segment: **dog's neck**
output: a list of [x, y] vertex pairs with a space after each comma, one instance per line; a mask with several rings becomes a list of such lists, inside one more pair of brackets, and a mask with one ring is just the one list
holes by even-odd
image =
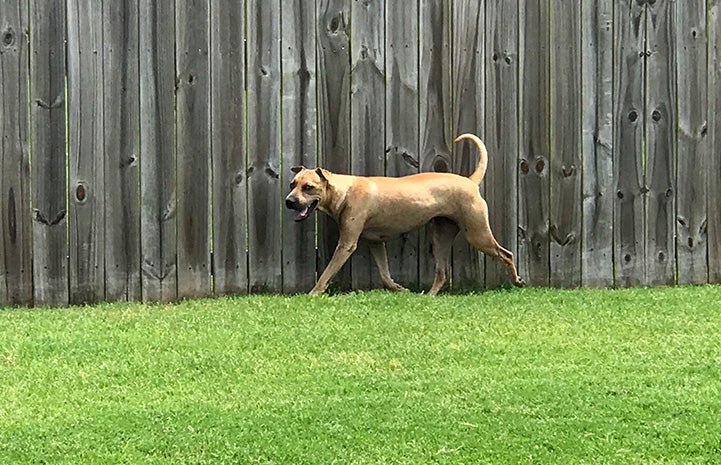
[[[341, 214], [345, 207], [346, 203], [346, 199], [351, 179], [351, 177], [342, 175], [332, 174], [328, 180], [326, 188], [327, 192], [322, 202], [320, 202], [317, 208], [321, 211], [333, 218], [338, 223]], [[332, 202], [329, 202], [325, 199], [332, 199]]]

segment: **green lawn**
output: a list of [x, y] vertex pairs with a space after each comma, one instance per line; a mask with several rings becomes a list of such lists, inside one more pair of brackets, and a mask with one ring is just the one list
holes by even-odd
[[318, 297], [255, 296], [188, 301], [174, 305], [114, 304], [62, 309], [0, 309], [0, 463], [5, 464], [379, 464], [546, 464], [721, 463], [721, 286], [658, 289], [582, 290], [517, 289], [435, 297], [379, 291]]

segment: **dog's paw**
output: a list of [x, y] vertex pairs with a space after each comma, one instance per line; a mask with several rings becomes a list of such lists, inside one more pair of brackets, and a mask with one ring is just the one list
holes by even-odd
[[516, 281], [515, 284], [517, 287], [523, 287], [526, 285], [526, 281], [522, 278], [519, 276]]

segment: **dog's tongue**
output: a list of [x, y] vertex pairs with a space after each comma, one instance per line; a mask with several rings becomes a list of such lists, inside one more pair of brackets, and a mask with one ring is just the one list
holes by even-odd
[[307, 216], [309, 208], [310, 207], [306, 207], [302, 210], [298, 211], [297, 210], [293, 212], [293, 216], [295, 221], [299, 221], [304, 219]]

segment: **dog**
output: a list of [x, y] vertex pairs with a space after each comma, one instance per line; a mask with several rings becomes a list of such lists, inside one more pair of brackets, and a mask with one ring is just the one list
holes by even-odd
[[498, 260], [507, 267], [513, 285], [522, 286], [524, 281], [517, 274], [513, 254], [499, 245], [489, 227], [487, 202], [480, 196], [479, 185], [485, 174], [487, 166], [487, 150], [483, 142], [474, 134], [466, 133], [457, 137], [454, 142], [468, 139], [476, 145], [480, 155], [476, 169], [468, 178], [451, 173], [426, 172], [400, 177], [367, 177], [337, 174], [322, 168], [307, 168], [299, 165], [290, 169], [295, 173], [290, 185], [290, 192], [285, 199], [286, 207], [292, 211], [293, 219], [297, 222], [305, 220], [317, 209], [333, 218], [339, 226], [339, 241], [330, 261], [309, 294], [316, 295], [325, 291], [329, 283], [356, 249], [359, 238], [367, 239], [383, 285], [389, 290], [406, 290], [393, 280], [389, 272], [385, 242], [429, 223], [435, 267], [435, 276], [429, 294], [436, 295], [446, 282], [452, 243], [461, 230], [471, 246]]

